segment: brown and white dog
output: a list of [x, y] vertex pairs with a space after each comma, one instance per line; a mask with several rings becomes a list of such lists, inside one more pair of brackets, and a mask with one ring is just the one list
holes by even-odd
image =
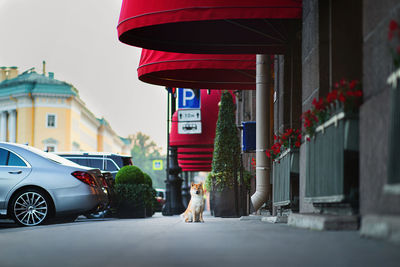
[[181, 215], [185, 222], [204, 222], [203, 218], [204, 204], [204, 196], [203, 183], [195, 184], [192, 181], [190, 190], [191, 198], [191, 199], [185, 212]]

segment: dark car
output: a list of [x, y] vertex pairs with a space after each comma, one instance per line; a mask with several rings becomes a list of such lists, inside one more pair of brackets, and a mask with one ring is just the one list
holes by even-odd
[[156, 197], [157, 203], [156, 210], [157, 212], [161, 212], [162, 210], [162, 208], [166, 201], [165, 196], [165, 189], [156, 188]]
[[107, 171], [111, 173], [115, 180], [116, 173], [124, 166], [128, 165], [132, 165], [132, 157], [129, 155], [124, 155], [112, 153], [98, 152], [57, 152], [56, 154], [60, 156], [68, 159], [80, 165], [99, 169], [103, 171]]
[[124, 155], [112, 153], [98, 152], [57, 152], [56, 154], [60, 156], [76, 163], [80, 165], [100, 169], [107, 184], [107, 192], [109, 200], [109, 204], [107, 209], [103, 211], [96, 213], [89, 213], [84, 215], [88, 218], [99, 218], [107, 216], [112, 216], [112, 213], [114, 206], [115, 199], [114, 184], [115, 177], [120, 168], [127, 165], [132, 165], [132, 157], [129, 155]]

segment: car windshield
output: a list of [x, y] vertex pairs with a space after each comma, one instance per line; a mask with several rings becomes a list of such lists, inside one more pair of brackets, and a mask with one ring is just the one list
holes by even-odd
[[45, 152], [39, 149], [33, 147], [27, 146], [26, 147], [27, 149], [51, 161], [55, 162], [59, 164], [67, 165], [76, 167], [80, 166], [79, 167], [81, 166], [71, 161], [61, 157], [55, 154], [47, 152]]

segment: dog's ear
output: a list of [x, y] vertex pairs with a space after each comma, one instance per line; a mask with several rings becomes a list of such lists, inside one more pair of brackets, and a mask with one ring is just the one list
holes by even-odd
[[193, 186], [194, 182], [192, 180], [191, 184], [191, 188]]

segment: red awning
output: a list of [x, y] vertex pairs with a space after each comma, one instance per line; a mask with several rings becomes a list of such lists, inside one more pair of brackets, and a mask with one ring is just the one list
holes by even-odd
[[197, 89], [201, 88], [216, 89], [255, 90], [256, 64], [255, 55], [232, 55], [210, 54], [195, 54], [173, 53], [143, 49], [138, 69], [138, 75], [140, 80], [147, 83], [169, 87], [192, 88]]
[[262, 54], [274, 54], [283, 53], [288, 36], [288, 32], [292, 30], [292, 25], [300, 26], [302, 13], [302, 0], [187, 0], [183, 1], [179, 0], [160, 1], [156, 0], [123, 0], [119, 21], [117, 28], [120, 41], [132, 45], [149, 49], [173, 52], [190, 53], [206, 53], [229, 54], [245, 53]]
[[220, 100], [221, 94], [222, 91], [213, 90], [209, 92], [211, 93], [207, 95], [207, 90], [201, 89], [201, 106], [202, 128], [202, 134], [178, 134], [178, 126], [177, 111], [173, 115], [171, 124], [170, 141], [170, 146], [185, 147], [194, 147], [213, 148], [217, 121], [218, 117], [218, 104]]
[[212, 160], [213, 154], [179, 154], [178, 152], [178, 160], [196, 160], [207, 161]]
[[178, 162], [179, 166], [192, 165], [211, 165], [212, 163], [212, 159], [206, 160], [186, 160], [178, 159]]
[[202, 167], [196, 166], [198, 167], [184, 167], [183, 166], [182, 171], [191, 172], [210, 172], [211, 170], [211, 166], [209, 167]]
[[182, 147], [178, 147], [178, 151], [177, 149], [178, 154], [182, 155], [187, 154], [212, 154], [214, 149], [212, 148], [198, 148]]

